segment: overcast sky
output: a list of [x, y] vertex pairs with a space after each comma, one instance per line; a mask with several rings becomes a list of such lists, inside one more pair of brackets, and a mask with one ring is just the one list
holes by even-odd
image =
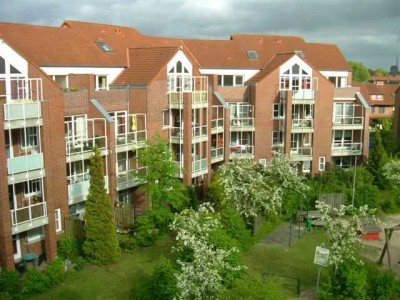
[[396, 63], [396, 57], [400, 57], [400, 0], [254, 0], [167, 0], [163, 1], [145, 0], [132, 0], [128, 1], [116, 0], [87, 0], [83, 1], [73, 0], [66, 1], [48, 0], [2, 0], [0, 6], [0, 21], [56, 26], [60, 26], [64, 20], [76, 20], [121, 25], [134, 27], [144, 34], [163, 36], [193, 38], [208, 38], [229, 39], [231, 33], [251, 33], [293, 35], [302, 36], [307, 42], [320, 42], [337, 44], [348, 60], [361, 61], [370, 69], [381, 68], [387, 70]]

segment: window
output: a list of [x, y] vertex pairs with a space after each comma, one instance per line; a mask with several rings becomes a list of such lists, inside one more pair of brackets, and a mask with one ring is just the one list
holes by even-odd
[[38, 145], [37, 136], [37, 127], [28, 127], [24, 129], [21, 129], [20, 135], [21, 139], [21, 147], [24, 148], [33, 148], [37, 146]]
[[273, 117], [274, 119], [278, 119], [285, 118], [285, 114], [284, 105], [283, 103], [274, 103], [273, 106]]
[[242, 75], [218, 75], [218, 85], [221, 86], [243, 86], [244, 82], [244, 76]]
[[306, 66], [300, 66], [299, 64], [295, 64], [285, 70], [281, 70], [280, 77], [280, 90], [311, 90], [311, 69]]
[[325, 171], [325, 157], [319, 157], [319, 171]]
[[28, 243], [34, 243], [44, 239], [44, 233], [43, 226], [28, 231], [27, 233], [27, 237]]
[[275, 146], [283, 146], [284, 142], [283, 143], [284, 137], [283, 132], [281, 131], [273, 131], [273, 138], [272, 145]]
[[63, 89], [67, 89], [68, 87], [68, 79], [67, 75], [54, 75], [53, 78], [54, 81], [60, 85]]
[[113, 49], [108, 45], [109, 44], [103, 41], [98, 41], [95, 43], [99, 46], [98, 47], [102, 49], [103, 51], [108, 53], [113, 52]]
[[97, 75], [96, 78], [96, 90], [107, 90], [108, 88], [107, 80], [107, 76], [105, 75]]
[[170, 127], [171, 121], [170, 114], [168, 109], [164, 109], [166, 110], [163, 110], [163, 127], [166, 128]]
[[252, 50], [248, 50], [247, 52], [248, 58], [252, 60], [259, 59], [259, 55], [258, 55], [257, 51]]
[[192, 89], [192, 79], [191, 75], [188, 70], [181, 61], [177, 61], [177, 62], [168, 72], [168, 91], [179, 92], [183, 90], [185, 92], [190, 92]]
[[5, 62], [4, 58], [0, 56], [0, 74], [5, 74]]
[[80, 142], [87, 139], [87, 124], [86, 115], [74, 115], [76, 116], [71, 116], [65, 117], [65, 136], [69, 141], [74, 142]]
[[62, 209], [59, 208], [55, 209], [55, 221], [56, 233], [58, 233], [62, 231], [62, 223], [61, 214], [61, 210]]
[[385, 113], [385, 107], [379, 107], [379, 113]]
[[41, 180], [39, 179], [35, 179], [25, 182], [24, 183], [24, 193], [25, 197], [27, 197], [35, 195], [40, 195], [41, 193]]
[[122, 153], [118, 153], [117, 157], [118, 169], [118, 175], [126, 175], [128, 166], [128, 163], [127, 152], [120, 152]]
[[375, 113], [375, 107], [372, 107], [371, 105], [371, 113]]

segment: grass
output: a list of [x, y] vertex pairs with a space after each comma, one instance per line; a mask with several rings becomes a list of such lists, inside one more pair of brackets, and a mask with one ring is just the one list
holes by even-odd
[[131, 253], [123, 253], [121, 259], [118, 263], [112, 265], [100, 267], [96, 266], [89, 266], [79, 272], [70, 273], [65, 282], [45, 293], [37, 295], [31, 299], [45, 300], [62, 299], [80, 300], [87, 299], [132, 299], [132, 292], [143, 277], [150, 274], [161, 255], [168, 257], [171, 252], [170, 250], [173, 243], [171, 239], [166, 238], [157, 242], [155, 246], [139, 249]]
[[276, 273], [282, 276], [287, 276], [300, 278], [302, 288], [308, 288], [316, 284], [318, 271], [318, 266], [313, 263], [316, 246], [321, 245], [326, 231], [320, 230], [315, 230], [303, 236], [291, 247], [287, 247], [275, 245], [269, 245], [261, 243], [255, 244], [244, 257], [244, 264], [248, 267], [247, 271], [250, 275], [255, 276], [260, 278], [264, 272], [269, 272]]

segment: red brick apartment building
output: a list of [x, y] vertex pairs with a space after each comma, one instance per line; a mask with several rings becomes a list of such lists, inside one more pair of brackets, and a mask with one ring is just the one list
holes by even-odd
[[44, 253], [50, 262], [55, 256], [57, 236], [64, 231], [64, 219], [69, 216], [78, 216], [83, 212], [89, 185], [88, 170], [92, 147], [97, 144], [104, 159], [106, 187], [114, 203], [135, 203], [138, 184], [131, 175], [146, 170], [138, 161], [138, 149], [145, 146], [145, 141], [159, 132], [169, 141], [179, 168], [179, 176], [185, 184], [207, 185], [215, 167], [234, 158], [252, 157], [264, 165], [275, 151], [282, 151], [299, 164], [299, 173], [315, 173], [325, 170], [327, 163], [345, 167], [352, 165], [356, 156], [360, 162], [367, 156], [369, 107], [358, 87], [351, 87], [351, 69], [336, 45], [309, 43], [298, 37], [249, 34], [234, 34], [227, 40], [185, 40], [146, 36], [132, 28], [111, 25], [66, 21], [59, 28], [21, 24], [0, 23], [0, 215], [0, 265], [12, 268], [26, 252]]

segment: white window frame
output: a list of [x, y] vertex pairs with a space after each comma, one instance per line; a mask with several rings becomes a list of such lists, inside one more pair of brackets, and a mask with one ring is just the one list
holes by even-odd
[[171, 117], [169, 109], [164, 109], [162, 112], [163, 121], [162, 125], [164, 129], [167, 128], [171, 127]]
[[273, 119], [284, 119], [285, 117], [285, 107], [283, 103], [274, 103], [273, 106]]
[[[108, 90], [108, 76], [106, 75], [96, 75], [96, 91], [107, 90]], [[105, 83], [104, 85], [103, 79], [105, 79]]]
[[27, 242], [28, 244], [32, 244], [40, 241], [44, 239], [44, 227], [42, 226], [29, 230], [27, 233]]
[[319, 171], [325, 171], [326, 164], [326, 160], [325, 156], [321, 156], [320, 158], [319, 156]]
[[55, 210], [55, 223], [56, 233], [58, 233], [62, 232], [62, 221], [61, 210], [62, 209], [58, 208], [56, 209]]
[[[224, 75], [218, 75], [218, 86], [232, 87], [237, 86], [243, 86], [244, 84], [244, 80], [245, 76], [243, 75], [234, 75], [226, 74]], [[225, 85], [225, 77], [228, 76], [232, 76], [232, 85]], [[237, 83], [237, 82], [240, 77], [241, 79], [241, 83]]]
[[40, 196], [42, 193], [42, 184], [41, 179], [31, 179], [33, 180], [26, 181], [23, 183], [24, 187], [24, 197], [30, 197], [35, 195]]
[[[54, 81], [58, 83], [63, 89], [68, 89], [69, 87], [69, 79], [68, 75], [53, 75], [52, 77]], [[62, 79], [60, 78], [64, 79], [64, 85], [60, 84], [60, 82], [56, 79], [60, 79], [58, 78]]]
[[20, 133], [20, 139], [21, 149], [29, 149], [36, 148], [38, 145], [38, 128], [36, 127], [24, 127], [26, 128], [21, 128]]
[[284, 136], [282, 131], [273, 131], [272, 140], [272, 146], [275, 147], [279, 146], [283, 146], [283, 144]]

